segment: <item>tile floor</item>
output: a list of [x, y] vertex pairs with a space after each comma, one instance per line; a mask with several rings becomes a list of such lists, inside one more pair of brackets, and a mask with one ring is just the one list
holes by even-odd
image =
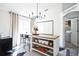
[[23, 55], [24, 56], [44, 56], [34, 51], [31, 52], [28, 52]]
[[[22, 52], [27, 52], [21, 56], [44, 56], [36, 52], [35, 51], [29, 52], [29, 51], [25, 51], [25, 49], [20, 49], [15, 51], [11, 56], [17, 56], [17, 54]], [[57, 56], [77, 56], [77, 54], [75, 50], [72, 49], [70, 49], [68, 47], [69, 51], [67, 51], [67, 49], [60, 51]], [[71, 51], [69, 52], [69, 51]], [[68, 54], [68, 53], [70, 53]]]

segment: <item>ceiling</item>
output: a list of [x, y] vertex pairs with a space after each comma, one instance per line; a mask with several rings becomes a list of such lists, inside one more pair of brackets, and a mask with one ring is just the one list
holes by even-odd
[[[0, 9], [7, 10], [8, 11], [12, 11], [25, 16], [29, 17], [29, 14], [32, 14], [32, 11], [36, 16], [37, 12], [37, 7], [37, 3], [0, 3]], [[44, 10], [49, 8], [49, 9], [55, 8], [54, 9], [56, 8], [55, 7], [59, 8], [57, 7], [61, 7], [57, 5], [60, 5], [57, 3], [40, 3], [38, 4], [39, 6], [38, 7], [42, 7], [38, 9], [43, 9], [41, 11], [45, 12], [44, 11]], [[59, 3], [61, 4], [61, 5], [63, 4]], [[52, 8], [51, 8], [51, 7], [52, 7]]]
[[76, 4], [78, 3], [63, 3], [63, 11], [71, 7]]
[[1, 9], [14, 12], [25, 16], [27, 15], [28, 17], [29, 15], [32, 11], [36, 12], [36, 3], [0, 3], [0, 9]]
[[65, 18], [70, 19], [71, 19], [79, 17], [79, 11], [73, 11], [69, 13], [64, 16]]
[[[30, 15], [33, 11], [35, 15], [37, 11], [37, 3], [0, 3], [0, 9], [7, 10], [8, 11], [12, 11], [20, 14], [25, 16], [29, 16], [29, 13]], [[39, 5], [41, 6], [42, 8], [42, 6], [46, 8], [47, 7], [48, 9], [51, 5], [53, 9], [54, 8], [56, 7], [58, 3], [44, 3], [46, 4], [43, 3]], [[64, 4], [60, 3], [63, 5], [63, 10], [65, 10], [72, 6], [76, 4], [77, 3], [62, 3]], [[43, 7], [43, 9], [44, 9], [44, 8]]]

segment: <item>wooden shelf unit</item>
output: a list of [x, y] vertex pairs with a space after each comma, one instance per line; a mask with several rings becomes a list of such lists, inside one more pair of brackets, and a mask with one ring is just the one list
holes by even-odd
[[32, 42], [32, 44], [36, 44], [40, 46], [45, 47], [51, 49], [52, 49], [54, 48], [43, 44], [42, 44], [34, 42]]
[[32, 48], [33, 50], [37, 52], [46, 56], [50, 56], [50, 55], [40, 51], [34, 48]]
[[[43, 52], [38, 49], [34, 48], [33, 45], [38, 45], [36, 46], [44, 47], [46, 49], [52, 50], [52, 54], [53, 52], [52, 56], [55, 56], [58, 54], [59, 50], [59, 36], [53, 35], [49, 36], [51, 35], [32, 35], [32, 50], [33, 50], [39, 53], [47, 56], [51, 56], [50, 54], [46, 53]], [[49, 41], [47, 42], [52, 41], [53, 45], [54, 46], [51, 46], [39, 43], [40, 42], [36, 42], [34, 41], [35, 39], [45, 41]], [[47, 53], [47, 50], [46, 51]]]

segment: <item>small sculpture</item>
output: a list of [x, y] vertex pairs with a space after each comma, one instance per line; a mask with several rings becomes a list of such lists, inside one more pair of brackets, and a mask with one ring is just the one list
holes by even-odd
[[38, 29], [39, 28], [35, 26], [34, 28], [34, 32], [36, 33], [33, 34], [37, 34]]

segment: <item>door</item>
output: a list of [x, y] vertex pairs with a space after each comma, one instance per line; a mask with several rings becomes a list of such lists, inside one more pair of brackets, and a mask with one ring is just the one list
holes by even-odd
[[71, 32], [72, 30], [71, 39], [71, 43], [76, 46], [77, 46], [77, 18], [73, 19], [71, 21]]
[[[73, 18], [75, 19], [70, 19], [71, 23], [70, 24], [70, 29], [66, 27], [65, 28], [65, 43], [66, 55], [69, 56], [77, 56], [78, 54], [78, 50], [77, 45], [78, 47], [77, 39], [78, 41], [77, 36], [77, 18]], [[67, 25], [67, 24], [66, 23], [66, 25]]]
[[71, 33], [72, 31], [71, 35], [71, 39], [70, 52], [71, 57], [73, 54], [73, 56], [77, 56], [78, 54], [78, 48], [77, 47], [78, 45], [77, 40], [78, 42], [77, 35], [77, 19], [79, 18], [75, 18], [71, 19]]
[[21, 39], [20, 34], [26, 34], [27, 31], [27, 34], [30, 34], [30, 19], [23, 17], [20, 16], [19, 19], [19, 35], [18, 33], [19, 37], [17, 43], [19, 46], [21, 43]]

